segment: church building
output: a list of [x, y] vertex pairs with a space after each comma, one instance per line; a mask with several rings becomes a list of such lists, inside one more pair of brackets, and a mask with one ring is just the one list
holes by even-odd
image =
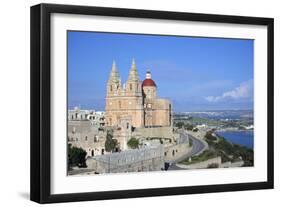
[[164, 99], [157, 97], [157, 85], [153, 80], [150, 72], [148, 71], [146, 74], [145, 80], [141, 81], [138, 74], [135, 61], [133, 60], [127, 81], [123, 86], [121, 81], [115, 62], [113, 62], [111, 72], [107, 83], [106, 106], [106, 114], [105, 112], [106, 124], [108, 126], [120, 126], [126, 123], [128, 128], [130, 126], [138, 128], [149, 127], [161, 127], [172, 126], [172, 112], [171, 103], [168, 99]]

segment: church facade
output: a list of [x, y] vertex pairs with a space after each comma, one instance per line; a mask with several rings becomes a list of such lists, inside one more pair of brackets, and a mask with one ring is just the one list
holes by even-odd
[[135, 61], [133, 59], [128, 78], [125, 84], [122, 84], [115, 62], [113, 62], [112, 69], [107, 83], [107, 87], [105, 112], [106, 125], [111, 127], [124, 125], [125, 123], [129, 129], [129, 126], [138, 128], [149, 127], [161, 127], [172, 126], [172, 109], [171, 102], [167, 99], [159, 98], [157, 95], [157, 84], [152, 80], [151, 73], [147, 71], [145, 79], [141, 81], [138, 74]]

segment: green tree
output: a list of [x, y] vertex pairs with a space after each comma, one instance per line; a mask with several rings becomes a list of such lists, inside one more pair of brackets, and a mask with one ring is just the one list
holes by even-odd
[[184, 122], [177, 122], [175, 125], [176, 127], [181, 128], [184, 126]]
[[116, 149], [117, 145], [118, 144], [116, 139], [113, 139], [113, 137], [112, 132], [109, 132], [108, 130], [106, 137], [105, 145], [105, 149], [107, 152], [111, 152]]
[[135, 149], [138, 148], [139, 144], [139, 140], [133, 137], [127, 142], [127, 144], [131, 149]]
[[214, 141], [218, 139], [214, 136], [213, 135], [213, 131], [208, 131], [205, 136], [206, 139], [209, 140]]
[[86, 167], [86, 155], [87, 155], [86, 151], [81, 148], [76, 147], [72, 147], [69, 143], [68, 148], [68, 161], [69, 167], [71, 166]]
[[193, 130], [194, 126], [192, 124], [186, 123], [184, 126], [185, 129], [190, 131]]
[[191, 131], [196, 132], [198, 132], [199, 129], [197, 128], [195, 128]]

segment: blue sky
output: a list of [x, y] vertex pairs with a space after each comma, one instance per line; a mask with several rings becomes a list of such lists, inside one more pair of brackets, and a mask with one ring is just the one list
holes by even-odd
[[127, 80], [132, 58], [135, 58], [137, 67], [141, 80], [145, 79], [145, 73], [148, 68], [151, 72], [152, 78], [156, 83], [158, 87], [158, 96], [168, 98], [172, 101], [174, 110], [178, 112], [183, 111], [211, 110], [230, 109], [253, 109], [253, 51], [254, 41], [250, 40], [210, 38], [179, 37], [175, 36], [143, 35], [85, 32], [80, 32], [68, 31], [68, 107], [80, 106], [80, 108], [89, 108], [99, 110], [104, 110], [106, 89], [106, 83], [110, 73], [113, 60], [115, 61], [123, 83]]

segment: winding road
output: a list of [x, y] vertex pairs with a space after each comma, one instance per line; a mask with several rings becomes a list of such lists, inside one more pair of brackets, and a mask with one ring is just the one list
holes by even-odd
[[170, 163], [170, 167], [169, 165], [168, 170], [183, 170], [183, 169], [176, 166], [176, 163], [181, 161], [185, 159], [195, 155], [199, 153], [203, 150], [204, 150], [206, 145], [205, 144], [203, 141], [190, 135], [186, 135], [188, 134], [185, 132], [180, 132], [180, 136], [186, 139], [188, 139], [192, 140], [192, 150], [176, 160]]

